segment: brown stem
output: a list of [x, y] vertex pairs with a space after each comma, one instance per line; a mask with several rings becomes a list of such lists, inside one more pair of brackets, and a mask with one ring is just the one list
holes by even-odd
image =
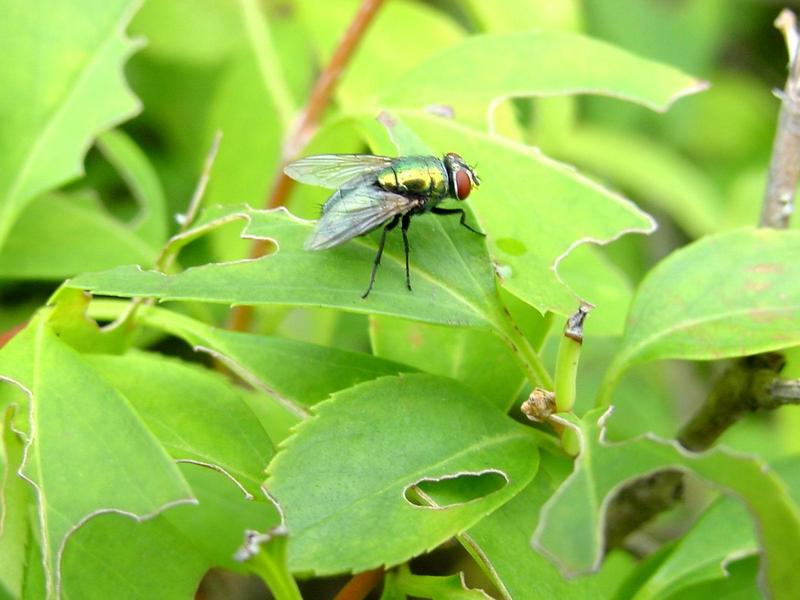
[[[800, 380], [781, 380], [779, 374], [785, 363], [783, 356], [776, 353], [766, 353], [739, 359], [718, 378], [704, 403], [694, 416], [684, 425], [678, 436], [678, 440], [685, 448], [697, 452], [709, 449], [725, 431], [748, 413], [763, 410], [771, 410], [787, 404], [800, 404]], [[606, 523], [606, 548], [610, 549], [622, 544], [627, 536], [659, 513], [673, 506], [682, 497], [683, 477], [681, 472], [673, 470], [664, 470], [634, 481], [623, 488], [610, 503]]]
[[664, 470], [636, 480], [627, 485], [618, 492], [608, 506], [605, 524], [605, 552], [621, 546], [629, 534], [638, 529], [658, 514], [670, 508], [683, 497], [683, 474], [676, 470]]
[[24, 329], [28, 322], [22, 322], [1, 333], [0, 334], [0, 349], [6, 344], [11, 341], [15, 335]]
[[800, 61], [798, 61], [798, 40], [795, 15], [791, 10], [784, 9], [774, 23], [783, 33], [786, 40], [790, 56], [789, 73], [783, 92], [779, 93], [782, 103], [773, 148], [767, 184], [763, 201], [760, 223], [761, 227], [787, 228], [794, 208], [794, 197], [800, 172]]
[[384, 571], [381, 567], [373, 570], [360, 573], [354, 576], [339, 592], [333, 600], [363, 600], [369, 593], [374, 588], [379, 584], [384, 575]]
[[678, 437], [679, 442], [689, 450], [700, 451], [707, 449], [732, 425], [748, 413], [763, 410], [774, 409], [784, 403], [773, 395], [773, 385], [778, 380], [778, 375], [785, 362], [782, 355], [774, 352], [739, 359], [718, 378], [706, 400], [697, 412], [682, 428]]
[[[274, 177], [274, 182], [265, 202], [266, 208], [270, 209], [285, 205], [295, 182], [283, 172], [284, 167], [298, 156], [315, 132], [321, 117], [331, 100], [341, 75], [351, 59], [357, 47], [384, 0], [364, 0], [340, 41], [329, 62], [320, 74], [310, 94], [309, 99], [298, 120], [297, 124], [288, 135], [283, 148], [282, 157]], [[252, 307], [241, 305], [233, 309], [229, 323], [229, 328], [235, 331], [245, 331], [249, 328], [253, 311]], [[250, 247], [249, 258], [258, 258], [264, 255], [269, 244], [264, 240], [254, 240]]]
[[266, 203], [267, 208], [273, 208], [284, 205], [293, 186], [293, 180], [284, 174], [283, 167], [298, 156], [313, 135], [324, 111], [329, 104], [342, 73], [350, 61], [357, 47], [384, 0], [363, 0], [361, 6], [341, 39], [328, 64], [320, 74], [311, 92], [306, 106], [301, 113], [297, 124], [284, 143], [282, 161]]

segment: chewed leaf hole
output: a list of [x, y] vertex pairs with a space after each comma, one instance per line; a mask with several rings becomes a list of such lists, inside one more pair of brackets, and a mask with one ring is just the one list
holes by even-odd
[[424, 478], [406, 488], [404, 492], [405, 499], [413, 505], [426, 508], [445, 508], [470, 502], [487, 496], [503, 488], [509, 482], [507, 477], [502, 471], [489, 470], [477, 473], [471, 473], [467, 472], [444, 476], [437, 478]]

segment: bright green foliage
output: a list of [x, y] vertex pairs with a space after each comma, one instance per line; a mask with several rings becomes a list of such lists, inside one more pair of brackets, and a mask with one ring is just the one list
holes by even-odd
[[131, 138], [119, 130], [110, 130], [101, 135], [97, 141], [98, 148], [115, 168], [126, 183], [139, 206], [139, 212], [131, 228], [140, 238], [158, 250], [168, 238], [168, 225], [166, 219], [166, 202], [161, 183], [156, 172], [147, 157]]
[[737, 496], [751, 511], [766, 558], [762, 565], [764, 578], [775, 598], [790, 598], [800, 584], [800, 576], [791, 557], [800, 550], [800, 510], [789, 494], [783, 481], [761, 461], [717, 449], [701, 454], [691, 454], [681, 451], [676, 444], [650, 436], [615, 444], [603, 442], [605, 416], [602, 409], [595, 409], [580, 420], [573, 416], [563, 417], [563, 423], [576, 431], [581, 438], [581, 452], [572, 474], [544, 506], [533, 543], [554, 560], [565, 575], [585, 573], [597, 568], [602, 555], [603, 537], [603, 515], [612, 492], [626, 482], [664, 468], [677, 468], [691, 471], [725, 492]]
[[44, 3], [11, 0], [5, 7], [0, 32], [0, 38], [5, 41], [4, 54], [14, 60], [4, 60], [0, 78], [0, 111], [4, 122], [0, 136], [0, 247], [25, 206], [36, 196], [81, 174], [81, 157], [96, 134], [135, 113], [140, 108], [122, 76], [122, 64], [136, 47], [124, 34], [124, 29], [138, 5], [138, 0], [60, 0]]
[[399, 567], [397, 570], [387, 573], [382, 594], [381, 600], [404, 600], [407, 595], [422, 598], [429, 598], [439, 600], [484, 600], [492, 598], [481, 590], [467, 588], [463, 578], [463, 574], [446, 576], [422, 576], [412, 574], [407, 567]]
[[637, 362], [669, 358], [716, 359], [780, 349], [800, 343], [800, 330], [797, 326], [797, 317], [800, 306], [800, 291], [792, 285], [800, 279], [800, 268], [794, 258], [800, 250], [800, 236], [797, 232], [762, 229], [742, 229], [706, 238], [674, 253], [655, 268], [641, 285], [631, 307], [623, 343], [607, 375], [605, 394], [610, 393], [610, 388], [625, 368]]
[[[355, 385], [360, 382], [405, 371], [415, 371], [412, 367], [367, 354], [353, 352], [277, 337], [234, 332], [209, 326], [179, 313], [155, 307], [142, 307], [139, 314], [144, 323], [180, 338], [192, 345], [195, 350], [206, 352], [225, 362], [228, 367], [253, 386], [292, 403], [285, 406], [291, 410], [297, 411], [296, 404], [309, 405], [325, 399], [332, 393]], [[98, 317], [118, 318], [126, 304], [108, 302], [103, 305], [99, 303], [92, 304], [93, 316]], [[312, 378], [305, 376], [310, 370], [316, 375]]]
[[680, 589], [705, 581], [723, 579], [726, 575], [726, 567], [728, 563], [756, 553], [758, 549], [749, 516], [744, 506], [730, 498], [723, 498], [713, 504], [701, 517], [693, 528], [680, 540], [637, 592], [637, 599], [666, 597]]
[[158, 438], [161, 444], [175, 460], [197, 463], [220, 469], [255, 497], [260, 495], [263, 467], [274, 454], [270, 441], [257, 419], [243, 399], [241, 393], [222, 378], [204, 369], [194, 367], [156, 355], [140, 353], [122, 356], [100, 355], [87, 356], [87, 362], [102, 377], [127, 398], [146, 425]]
[[[266, 487], [283, 509], [291, 538], [290, 564], [294, 570], [321, 574], [361, 571], [381, 565], [396, 565], [464, 530], [517, 494], [534, 476], [538, 463], [535, 435], [490, 407], [485, 401], [450, 380], [426, 375], [406, 375], [379, 379], [333, 395], [332, 399], [315, 407], [315, 418], [301, 425], [270, 466]], [[416, 506], [407, 499], [409, 488], [425, 480], [432, 481], [457, 478], [462, 474], [493, 473], [506, 479], [503, 488], [476, 500], [435, 508]], [[385, 533], [378, 538], [371, 535], [378, 529]], [[331, 544], [335, 544], [337, 552], [330, 552]]]
[[589, 599], [598, 597], [599, 590], [593, 579], [583, 578], [565, 582], [555, 566], [530, 546], [530, 533], [536, 528], [541, 508], [567, 477], [570, 465], [566, 457], [544, 452], [541, 456], [541, 463], [536, 478], [513, 499], [461, 535], [459, 539], [468, 551], [480, 562], [484, 563], [487, 571], [495, 574], [494, 583], [507, 599], [530, 596], [543, 598]]
[[[580, 93], [598, 93], [640, 103], [654, 110], [664, 110], [678, 97], [701, 89], [703, 83], [668, 66], [643, 59], [613, 46], [574, 34], [542, 32], [517, 34], [474, 36], [421, 64], [415, 69], [386, 88], [381, 98], [382, 103], [395, 107], [420, 107], [437, 104], [452, 107], [457, 119], [486, 126], [487, 122], [478, 120], [481, 115], [491, 118], [491, 110], [485, 111], [493, 102], [511, 97], [566, 95]], [[476, 63], [491, 64], [493, 68], [475, 69]], [[447, 79], [441, 77], [441, 73], [448, 73]]]
[[231, 304], [289, 304], [332, 307], [355, 311], [400, 316], [433, 323], [490, 328], [502, 319], [493, 276], [482, 239], [460, 227], [457, 222], [428, 217], [415, 222], [415, 251], [412, 258], [415, 294], [406, 291], [402, 243], [398, 238], [388, 242], [377, 284], [367, 300], [361, 298], [368, 282], [369, 270], [377, 242], [373, 235], [325, 252], [307, 252], [302, 244], [311, 231], [312, 223], [296, 219], [283, 210], [257, 211], [244, 209], [241, 213], [249, 222], [242, 235], [273, 240], [277, 247], [274, 253], [257, 261], [210, 265], [190, 269], [172, 276], [125, 267], [103, 273], [82, 275], [70, 281], [70, 285], [106, 295], [155, 297], [165, 300], [198, 300]]
[[[68, 538], [83, 521], [101, 512], [125, 513], [126, 517], [151, 518], [171, 505], [196, 502], [194, 493], [171, 459], [199, 464], [224, 472], [231, 480], [227, 484], [241, 497], [263, 498], [261, 487], [263, 467], [273, 454], [272, 443], [239, 391], [218, 375], [142, 353], [119, 356], [93, 354], [82, 356], [63, 341], [81, 335], [81, 329], [64, 330], [65, 308], [60, 306], [44, 311], [0, 353], [0, 369], [9, 382], [25, 390], [29, 397], [24, 409], [30, 412], [26, 458], [22, 471], [35, 487], [42, 557], [48, 593], [55, 593], [61, 586], [61, 560]], [[261, 504], [260, 512], [274, 514], [269, 505]], [[79, 445], [71, 441], [77, 437], [87, 441]], [[102, 535], [118, 535], [113, 528]]]
[[[244, 598], [257, 577], [275, 599], [334, 597], [345, 578], [332, 577], [385, 566], [382, 599], [691, 600], [704, 598], [794, 598], [800, 583], [800, 425], [795, 406], [744, 416], [705, 454], [686, 453], [671, 438], [698, 408], [724, 366], [707, 361], [780, 351], [786, 380], [800, 376], [797, 284], [800, 243], [795, 231], [756, 230], [779, 102], [768, 87], [779, 85], [783, 58], [768, 33], [775, 14], [766, 4], [722, 0], [394, 0], [383, 3], [340, 73], [324, 72], [362, 4], [360, 0], [54, 0], [49, 2], [6, 1], [0, 18], [0, 598]], [[310, 253], [303, 246], [331, 190], [296, 184], [286, 188], [280, 168], [295, 157], [322, 153], [432, 154], [454, 151], [475, 166], [482, 183], [461, 206], [484, 239], [459, 226], [458, 216], [413, 216], [410, 239], [411, 292], [405, 286], [405, 260], [399, 228], [390, 234], [374, 288], [364, 299], [380, 231]], [[686, 495], [676, 508], [641, 527], [604, 556], [604, 515], [617, 490], [663, 467], [684, 471]], [[584, 299], [596, 305], [586, 320], [583, 344], [557, 356], [564, 320]], [[334, 84], [318, 118], [298, 132], [315, 80]], [[223, 133], [216, 161], [200, 171], [216, 133]], [[267, 240], [265, 255], [253, 260], [253, 239]], [[188, 210], [195, 190], [209, 184], [197, 205]], [[613, 418], [589, 406], [614, 404]]]
[[265, 530], [277, 524], [277, 513], [263, 501], [248, 501], [224, 476], [194, 465], [181, 465], [181, 471], [197, 497], [197, 504], [174, 507], [149, 520], [137, 522], [121, 515], [107, 514], [96, 516], [74, 534], [66, 549], [63, 561], [64, 593], [69, 598], [150, 597], [179, 600], [192, 596], [205, 572], [215, 566], [243, 571], [243, 566], [231, 559], [244, 540], [243, 531], [247, 529]]
[[[190, 488], [155, 437], [143, 424], [126, 398], [113, 388], [72, 349], [54, 335], [43, 314], [8, 345], [0, 356], [0, 369], [9, 380], [29, 393], [30, 429], [25, 462], [20, 472], [35, 486], [38, 517], [41, 529], [40, 539], [49, 595], [58, 590], [60, 583], [60, 561], [67, 538], [82, 521], [98, 511], [117, 511], [140, 517], [156, 513], [171, 504], [193, 501]], [[72, 444], [73, 439], [92, 440], [92, 443]]]
[[288, 566], [288, 537], [285, 527], [281, 526], [269, 530], [266, 534], [255, 534], [247, 533], [248, 541], [236, 554], [247, 553], [246, 566], [254, 573], [260, 576], [267, 585], [275, 598], [279, 598], [287, 600], [303, 600], [300, 592]]
[[[87, 194], [44, 194], [31, 202], [15, 224], [9, 235], [0, 257], [0, 274], [3, 278], [22, 280], [61, 280], [91, 267], [99, 270], [123, 263], [132, 262], [151, 267], [158, 251], [148, 244], [126, 225], [111, 217], [93, 197]], [[42, 239], [51, 240], [53, 243], [41, 243]]]
[[[409, 70], [409, 65], [417, 65], [439, 52], [451, 47], [462, 39], [464, 32], [452, 19], [446, 17], [434, 8], [421, 3], [400, 1], [388, 3], [379, 13], [363, 40], [361, 48], [344, 74], [342, 82], [337, 92], [337, 98], [347, 109], [356, 109], [365, 105], [374, 105], [378, 93]], [[333, 4], [327, 0], [298, 0], [298, 6], [301, 19], [308, 31], [309, 40], [323, 62], [328, 60], [340, 38], [341, 32], [346, 29], [361, 4], [356, 0], [341, 0]], [[425, 40], [425, 43], [407, 43], [412, 39]]]
[[667, 213], [689, 234], [699, 236], [711, 233], [719, 229], [722, 215], [722, 201], [711, 180], [693, 164], [676, 153], [643, 137], [638, 137], [628, 132], [620, 132], [599, 128], [583, 127], [571, 133], [569, 140], [551, 150], [560, 158], [579, 164], [590, 171], [613, 179], [647, 200], [649, 204]]
[[[370, 323], [370, 337], [375, 355], [413, 365], [421, 370], [459, 380], [472, 390], [484, 396], [501, 409], [506, 408], [516, 399], [522, 386], [524, 377], [514, 360], [513, 353], [495, 336], [485, 332], [461, 328], [457, 329], [377, 316], [373, 316]], [[451, 348], [455, 352], [447, 353], [440, 352], [443, 347]]]
[[14, 475], [22, 463], [23, 443], [19, 436], [11, 430], [13, 410], [7, 407], [2, 422], [2, 445], [0, 445], [0, 595], [11, 598], [20, 596], [24, 572], [25, 548], [28, 543], [28, 526], [27, 517], [28, 489], [25, 482]]

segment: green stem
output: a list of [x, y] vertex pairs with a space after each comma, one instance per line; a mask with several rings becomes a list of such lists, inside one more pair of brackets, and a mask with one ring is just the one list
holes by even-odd
[[577, 371], [582, 343], [564, 334], [561, 339], [558, 351], [555, 372], [555, 392], [556, 412], [568, 412], [572, 410], [576, 399], [576, 385]]
[[561, 444], [562, 448], [567, 455], [572, 457], [576, 456], [581, 452], [579, 434], [572, 428], [566, 425], [561, 434]]
[[272, 594], [275, 600], [303, 600], [295, 579], [293, 578], [284, 564], [279, 564], [275, 556], [268, 553], [262, 550], [250, 558], [247, 563], [251, 571], [262, 579], [268, 587]]

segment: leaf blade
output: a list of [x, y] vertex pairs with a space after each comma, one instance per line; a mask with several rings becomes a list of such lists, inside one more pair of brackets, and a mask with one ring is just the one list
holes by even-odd
[[[383, 564], [396, 564], [438, 544], [496, 508], [524, 487], [533, 475], [538, 463], [533, 435], [452, 381], [428, 375], [407, 375], [369, 382], [340, 393], [316, 407], [317, 417], [302, 424], [270, 465], [267, 487], [285, 511], [286, 523], [293, 541], [289, 551], [292, 570], [325, 573], [365, 570]], [[404, 490], [423, 479], [434, 480], [460, 473], [480, 473], [497, 472], [507, 477], [507, 486], [480, 499], [442, 509], [418, 507], [404, 498]], [[376, 526], [389, 533], [371, 541], [375, 550], [365, 554], [362, 543]], [[447, 436], [432, 434], [443, 430], [457, 418], [458, 430]], [[338, 552], [331, 555], [325, 542], [336, 540]], [[390, 402], [392, 410], [381, 409], [380, 404]]]
[[[0, 97], [0, 113], [7, 115], [0, 139], [0, 246], [4, 243], [12, 224], [33, 197], [82, 173], [81, 159], [92, 137], [100, 131], [136, 114], [141, 106], [124, 81], [122, 64], [138, 46], [121, 33], [139, 5], [139, 0], [115, 0], [106, 4], [65, 2], [47, 3], [12, 2], [12, 11], [0, 26], [0, 36], [14, 45], [6, 50], [22, 62], [5, 61], [7, 66], [0, 74], [4, 93]], [[74, 24], [68, 36], [63, 34], [64, 22]], [[93, 16], [87, 29], [84, 15], [89, 11]], [[25, 36], [24, 31], [38, 31], [40, 36]]]

